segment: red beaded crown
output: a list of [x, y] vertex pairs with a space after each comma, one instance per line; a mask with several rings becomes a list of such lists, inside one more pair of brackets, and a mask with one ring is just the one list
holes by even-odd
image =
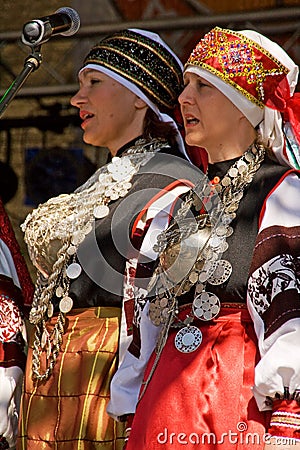
[[266, 106], [282, 111], [285, 108], [286, 100], [290, 98], [290, 90], [286, 76], [289, 71], [284, 65], [271, 54], [257, 43], [237, 32], [216, 27], [204, 36], [197, 45], [191, 54], [185, 66], [191, 65], [198, 66], [212, 73], [220, 78], [226, 83], [232, 86], [245, 96], [252, 102], [262, 108]]

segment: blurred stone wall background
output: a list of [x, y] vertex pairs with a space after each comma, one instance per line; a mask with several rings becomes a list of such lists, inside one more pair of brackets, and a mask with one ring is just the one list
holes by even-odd
[[300, 58], [300, 0], [209, 0], [65, 0], [0, 0], [0, 90], [3, 94], [23, 68], [24, 62], [32, 50], [21, 42], [22, 26], [28, 21], [48, 15], [65, 6], [74, 8], [81, 17], [81, 28], [78, 35], [66, 38], [61, 36], [52, 38], [41, 47], [43, 61], [39, 69], [31, 74], [17, 96], [10, 104], [0, 119], [0, 162], [5, 167], [0, 174], [0, 185], [11, 180], [5, 169], [12, 169], [18, 180], [17, 193], [5, 204], [18, 238], [34, 279], [34, 271], [29, 261], [20, 226], [39, 198], [52, 196], [54, 188], [65, 192], [70, 186], [71, 181], [81, 182], [89, 171], [103, 164], [107, 154], [106, 150], [84, 145], [76, 110], [70, 106], [69, 100], [77, 87], [77, 72], [87, 51], [103, 35], [114, 30], [134, 25], [159, 32], [184, 61], [195, 44], [211, 27], [216, 25], [233, 28], [255, 28], [281, 43], [299, 64]]

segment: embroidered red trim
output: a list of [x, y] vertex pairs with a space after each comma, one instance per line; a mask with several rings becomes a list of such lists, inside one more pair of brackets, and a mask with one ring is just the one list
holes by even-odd
[[279, 436], [290, 437], [298, 439], [300, 438], [300, 408], [299, 403], [295, 400], [291, 400], [279, 399], [273, 401], [273, 409], [270, 423], [270, 427], [268, 431], [271, 435], [275, 436]]

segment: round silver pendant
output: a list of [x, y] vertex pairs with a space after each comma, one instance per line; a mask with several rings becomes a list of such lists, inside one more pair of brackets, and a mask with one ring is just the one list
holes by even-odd
[[217, 226], [216, 232], [217, 236], [221, 237], [226, 236], [227, 231], [227, 227], [225, 225], [221, 224]]
[[77, 263], [72, 263], [67, 267], [66, 272], [67, 276], [71, 279], [75, 279], [80, 275], [82, 270], [81, 266]]
[[67, 250], [67, 254], [71, 256], [75, 254], [77, 249], [76, 246], [72, 245], [70, 245]]
[[218, 285], [222, 284], [228, 280], [232, 272], [232, 267], [230, 261], [220, 259], [216, 264], [215, 270], [208, 280], [209, 283], [213, 285]]
[[201, 345], [202, 339], [202, 333], [197, 327], [193, 326], [186, 326], [178, 331], [175, 337], [175, 346], [177, 350], [183, 353], [189, 353], [193, 352]]
[[109, 213], [109, 207], [106, 205], [101, 205], [94, 208], [94, 216], [96, 219], [100, 219], [106, 217]]
[[59, 308], [61, 312], [66, 314], [67, 313], [72, 309], [73, 305], [73, 301], [71, 297], [67, 296], [66, 296], [62, 298], [59, 304]]
[[204, 321], [208, 321], [213, 319], [219, 314], [221, 305], [220, 306], [220, 301], [218, 297], [214, 294], [209, 292], [204, 291], [197, 295], [194, 299], [192, 307], [193, 313], [197, 318]]
[[213, 248], [215, 248], [219, 247], [222, 242], [222, 238], [220, 236], [214, 235], [216, 236], [212, 236], [209, 241], [209, 245]]

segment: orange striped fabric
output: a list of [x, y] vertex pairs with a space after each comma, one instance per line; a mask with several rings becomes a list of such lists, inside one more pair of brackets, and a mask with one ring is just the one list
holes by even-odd
[[[32, 351], [31, 344], [29, 349], [24, 390], [21, 407], [19, 435], [17, 450], [47, 450], [51, 449], [66, 450], [85, 450], [89, 449], [122, 450], [124, 443], [123, 435], [124, 429], [124, 424], [114, 422], [106, 413], [106, 407], [109, 400], [109, 389], [110, 381], [115, 371], [118, 345], [120, 314], [120, 308], [108, 308], [97, 307], [93, 308], [73, 310], [67, 316], [67, 330], [63, 338], [62, 348], [53, 372], [48, 381], [40, 383], [33, 382], [31, 369]], [[49, 330], [56, 320], [51, 320]]]

